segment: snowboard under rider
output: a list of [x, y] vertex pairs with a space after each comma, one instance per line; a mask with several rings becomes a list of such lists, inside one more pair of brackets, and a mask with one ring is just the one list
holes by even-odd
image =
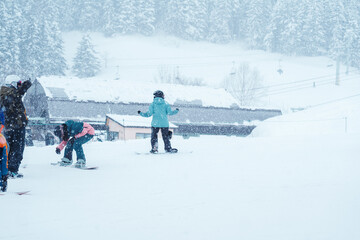
[[86, 160], [82, 145], [89, 141], [93, 138], [95, 134], [95, 129], [89, 124], [84, 122], [80, 122], [69, 120], [62, 124], [56, 127], [54, 132], [55, 136], [59, 137], [61, 142], [56, 148], [56, 153], [60, 154], [64, 147], [65, 147], [64, 157], [61, 159], [60, 166], [68, 166], [72, 164], [73, 160], [72, 161], [73, 150], [75, 150], [77, 158], [77, 163], [76, 161], [75, 167], [80, 168], [84, 168], [86, 164]]
[[157, 134], [161, 129], [162, 136], [164, 143], [165, 151], [172, 153], [178, 152], [176, 148], [172, 148], [171, 145], [170, 140], [172, 133], [169, 129], [169, 123], [167, 115], [174, 115], [178, 113], [180, 109], [171, 110], [170, 106], [164, 99], [164, 92], [158, 90], [153, 93], [154, 97], [153, 101], [150, 105], [148, 111], [144, 113], [139, 110], [138, 113], [143, 117], [149, 117], [153, 116], [151, 124], [151, 153], [158, 153], [158, 138]]

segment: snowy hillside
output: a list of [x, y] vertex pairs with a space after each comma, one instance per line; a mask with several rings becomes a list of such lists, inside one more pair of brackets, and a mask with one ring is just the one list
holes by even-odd
[[360, 118], [360, 95], [356, 95], [356, 96], [345, 99], [338, 100], [333, 103], [329, 103], [318, 106], [302, 111], [268, 119], [258, 125], [259, 126], [253, 130], [251, 136], [260, 136], [264, 137], [275, 136], [303, 136], [301, 135], [315, 136], [319, 135], [355, 133], [360, 134], [360, 126], [359, 122]]
[[[258, 70], [262, 78], [262, 85], [257, 94], [257, 101], [253, 104], [259, 107], [279, 108], [285, 111], [291, 108], [306, 107], [359, 93], [360, 85], [360, 75], [358, 70], [350, 68], [346, 75], [346, 66], [340, 65], [340, 86], [335, 86], [336, 63], [328, 58], [322, 57], [293, 57], [256, 50], [247, 50], [238, 43], [233, 43], [221, 45], [204, 42], [193, 42], [167, 36], [148, 37], [138, 36], [122, 36], [110, 38], [104, 38], [102, 34], [92, 33], [91, 37], [102, 63], [102, 72], [95, 78], [101, 81], [105, 79], [118, 79], [118, 81], [137, 83], [145, 82], [153, 84], [156, 90], [159, 76], [159, 67], [166, 66], [177, 71], [183, 76], [202, 79], [205, 84], [215, 88], [222, 87], [223, 80], [232, 73], [234, 68], [244, 62], [248, 62], [251, 68]], [[65, 56], [70, 67], [80, 40], [83, 35], [78, 32], [64, 33], [65, 47]], [[67, 74], [72, 75], [70, 69]], [[278, 74], [280, 69], [283, 74]], [[140, 91], [139, 97], [143, 96]]]

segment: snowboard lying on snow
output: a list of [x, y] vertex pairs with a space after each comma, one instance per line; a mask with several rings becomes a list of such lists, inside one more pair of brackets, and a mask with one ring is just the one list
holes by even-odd
[[13, 194], [20, 195], [29, 195], [29, 192], [31, 191], [19, 191], [17, 192], [0, 192], [0, 196], [5, 195]]

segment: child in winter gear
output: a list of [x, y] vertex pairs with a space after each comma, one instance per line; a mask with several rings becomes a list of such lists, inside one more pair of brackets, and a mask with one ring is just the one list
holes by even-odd
[[1, 133], [4, 127], [3, 122], [4, 124], [4, 114], [2, 110], [0, 108], [0, 119], [1, 123], [0, 130], [0, 191], [5, 192], [7, 189], [8, 169], [8, 160], [7, 143], [5, 138]]
[[56, 153], [60, 154], [63, 148], [65, 147], [65, 151], [64, 156], [61, 160], [60, 165], [63, 166], [67, 166], [72, 164], [72, 154], [74, 148], [77, 156], [77, 161], [74, 167], [81, 168], [85, 167], [86, 163], [85, 155], [82, 146], [85, 143], [89, 141], [93, 138], [95, 134], [95, 130], [90, 124], [83, 122], [78, 122], [71, 120], [69, 120], [62, 124], [56, 127], [54, 134], [59, 137], [62, 142], [56, 148]]
[[18, 76], [14, 75], [8, 75], [5, 80], [5, 85], [1, 87], [0, 92], [1, 107], [4, 109], [5, 119], [4, 126], [5, 124], [5, 129], [4, 134], [8, 143], [9, 147], [9, 155], [8, 169], [12, 178], [16, 178], [23, 177], [18, 171], [23, 158], [23, 154], [25, 147], [25, 128], [28, 122], [25, 108], [22, 99], [24, 95], [31, 86], [32, 84], [30, 79], [22, 82]]
[[169, 123], [167, 115], [174, 115], [178, 113], [180, 109], [172, 110], [170, 106], [164, 99], [164, 92], [158, 90], [153, 93], [154, 97], [153, 101], [149, 107], [148, 111], [144, 113], [139, 110], [137, 113], [144, 117], [148, 117], [153, 116], [151, 124], [152, 128], [151, 137], [151, 146], [152, 148], [150, 152], [153, 153], [158, 153], [158, 139], [157, 134], [161, 129], [162, 136], [164, 143], [166, 152], [177, 152], [177, 149], [171, 147], [169, 131]]

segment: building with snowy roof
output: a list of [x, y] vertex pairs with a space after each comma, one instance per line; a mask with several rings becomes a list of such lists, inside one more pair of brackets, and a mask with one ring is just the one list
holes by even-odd
[[250, 108], [242, 108], [232, 96], [223, 89], [216, 89], [208, 87], [150, 83], [129, 83], [121, 81], [111, 80], [87, 79], [56, 77], [42, 77], [34, 82], [32, 87], [28, 91], [24, 98], [24, 102], [32, 129], [40, 134], [35, 134], [34, 139], [40, 139], [44, 137], [44, 132], [52, 130], [56, 124], [62, 123], [69, 119], [89, 122], [97, 129], [106, 130], [105, 119], [107, 114], [128, 115], [137, 115], [137, 110], [146, 111], [153, 99], [152, 93], [160, 88], [165, 94], [165, 99], [173, 108], [178, 107], [181, 112], [168, 118], [177, 127], [174, 133], [186, 136], [205, 134], [239, 135], [244, 136], [249, 134], [255, 126], [246, 124], [255, 120], [261, 121], [274, 116], [281, 115], [281, 110]]
[[[127, 115], [107, 114], [105, 123], [108, 133], [107, 140], [127, 140], [136, 139], [151, 138], [151, 124], [152, 118], [145, 118], [138, 115], [137, 116], [133, 115]], [[173, 132], [178, 127], [169, 121], [169, 123], [169, 130]], [[158, 135], [161, 137], [161, 134]]]

